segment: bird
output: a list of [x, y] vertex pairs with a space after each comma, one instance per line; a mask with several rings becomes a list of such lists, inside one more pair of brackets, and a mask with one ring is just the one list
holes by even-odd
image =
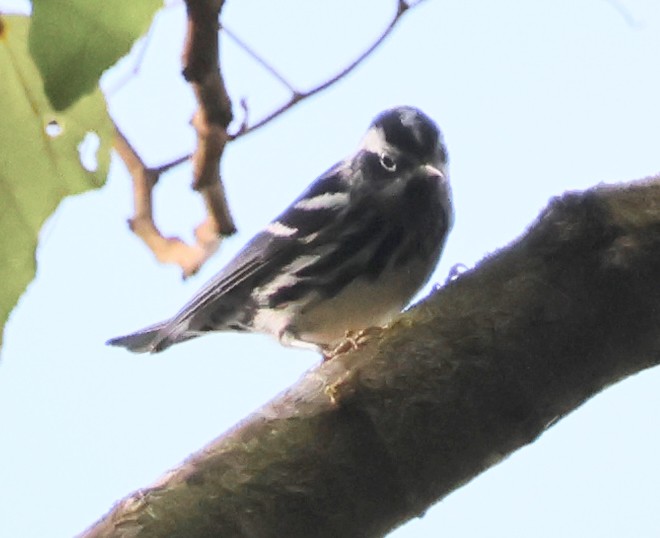
[[454, 215], [448, 171], [448, 155], [442, 133], [434, 121], [419, 109], [411, 106], [399, 106], [381, 112], [371, 123], [355, 152], [323, 173], [286, 209], [245, 245], [242, 250], [171, 318], [133, 333], [108, 340], [107, 345], [119, 346], [138, 353], [163, 351], [172, 345], [215, 331], [238, 331], [270, 334], [287, 346], [317, 349], [327, 358], [351, 334], [388, 324], [399, 314], [432, 275], [453, 224]]

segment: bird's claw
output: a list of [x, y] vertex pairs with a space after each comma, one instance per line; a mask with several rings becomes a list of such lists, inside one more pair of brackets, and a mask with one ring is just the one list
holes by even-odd
[[371, 337], [382, 332], [382, 327], [369, 327], [356, 331], [350, 330], [345, 333], [344, 338], [336, 347], [323, 353], [323, 358], [324, 362], [329, 360], [338, 355], [359, 349]]

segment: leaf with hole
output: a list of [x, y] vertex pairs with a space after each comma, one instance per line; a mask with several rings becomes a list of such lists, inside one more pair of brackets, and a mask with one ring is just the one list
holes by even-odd
[[44, 92], [41, 77], [27, 49], [27, 40], [30, 18], [18, 16], [0, 16], [0, 78], [2, 82], [2, 97], [0, 103], [0, 231], [0, 334], [0, 346], [3, 327], [10, 311], [27, 285], [34, 276], [36, 268], [35, 253], [39, 231], [46, 218], [53, 212], [64, 197], [102, 186], [106, 178], [114, 129], [107, 112], [105, 100], [99, 89], [79, 101], [64, 112], [56, 112], [51, 106]]

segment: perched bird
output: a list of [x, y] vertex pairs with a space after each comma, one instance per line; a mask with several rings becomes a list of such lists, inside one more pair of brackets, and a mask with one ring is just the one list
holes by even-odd
[[447, 167], [447, 152], [439, 129], [431, 119], [416, 108], [405, 106], [383, 111], [372, 123], [356, 152], [324, 173], [280, 215], [258, 234], [172, 318], [134, 333], [109, 340], [107, 344], [124, 347], [134, 352], [159, 352], [174, 344], [213, 331], [246, 331], [273, 334], [285, 345], [319, 348], [327, 355], [342, 341], [346, 333], [387, 324], [428, 280], [438, 260], [453, 221], [453, 213]]

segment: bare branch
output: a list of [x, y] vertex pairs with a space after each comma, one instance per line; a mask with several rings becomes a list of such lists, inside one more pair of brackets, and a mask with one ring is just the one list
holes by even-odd
[[224, 24], [221, 24], [220, 29], [229, 37], [241, 48], [276, 79], [294, 94], [299, 93], [275, 68], [266, 61]]
[[[135, 213], [129, 224], [134, 233], [144, 241], [160, 262], [175, 263], [182, 268], [184, 278], [196, 273], [202, 265], [219, 247], [220, 237], [233, 234], [236, 229], [229, 210], [220, 176], [220, 161], [225, 145], [229, 138], [226, 129], [232, 118], [231, 105], [220, 72], [218, 58], [218, 27], [217, 22], [223, 1], [212, 1], [190, 0], [186, 2], [188, 17], [188, 30], [183, 57], [183, 73], [192, 86], [199, 104], [192, 121], [197, 133], [197, 146], [194, 154], [184, 156], [157, 168], [149, 169], [122, 133], [117, 129], [115, 148], [133, 177]], [[191, 159], [193, 166], [193, 188], [201, 194], [207, 210], [207, 218], [195, 228], [196, 244], [188, 245], [178, 237], [164, 238], [154, 221], [152, 197], [153, 189], [161, 174]]]
[[[305, 91], [296, 90], [284, 77], [233, 33], [228, 30], [226, 26], [221, 26], [222, 30], [235, 41], [272, 75], [290, 90], [292, 94], [289, 101], [251, 126], [247, 121], [247, 106], [241, 103], [246, 116], [236, 133], [229, 135], [229, 142], [251, 133], [267, 124], [300, 102], [330, 87], [345, 77], [357, 67], [370, 55], [377, 49], [392, 32], [405, 13], [423, 3], [426, 0], [419, 0], [413, 3], [409, 3], [403, 0], [397, 0], [397, 9], [394, 16], [378, 38], [361, 54], [350, 64], [331, 78], [309, 90]], [[176, 162], [170, 165], [175, 166]]]
[[[231, 31], [224, 27], [224, 32], [271, 74], [291, 91], [291, 98], [287, 103], [253, 125], [249, 125], [247, 102], [241, 100], [244, 118], [237, 132], [229, 135], [227, 129], [233, 117], [231, 104], [220, 69], [218, 43], [219, 19], [224, 0], [185, 0], [188, 19], [188, 25], [182, 60], [184, 76], [193, 88], [199, 106], [191, 121], [197, 133], [197, 145], [194, 153], [180, 157], [157, 168], [148, 169], [122, 134], [118, 134], [116, 147], [132, 174], [136, 183], [134, 187], [136, 214], [130, 221], [132, 229], [149, 246], [160, 261], [180, 264], [185, 277], [193, 274], [219, 246], [219, 237], [233, 234], [236, 230], [227, 202], [220, 172], [220, 161], [226, 144], [262, 127], [301, 101], [328, 88], [346, 76], [365, 60], [389, 35], [405, 12], [425, 1], [419, 0], [414, 3], [398, 0], [396, 13], [378, 39], [350, 64], [334, 76], [310, 90], [303, 92], [296, 90], [285, 78]], [[208, 216], [195, 230], [197, 245], [190, 247], [178, 238], [164, 238], [154, 223], [151, 203], [152, 189], [160, 174], [189, 160], [193, 163], [193, 188], [199, 192], [204, 200]]]
[[137, 152], [119, 129], [115, 125], [116, 131], [114, 143], [114, 148], [127, 167], [132, 177], [134, 189], [134, 215], [128, 222], [131, 229], [148, 247], [161, 263], [174, 263], [181, 267], [184, 278], [195, 274], [203, 264], [217, 249], [220, 244], [217, 235], [208, 234], [205, 221], [196, 230], [197, 244], [189, 245], [177, 237], [164, 237], [154, 222], [153, 213], [153, 190], [162, 172], [166, 171], [168, 167], [157, 169], [148, 168], [139, 156]]
[[[318, 85], [310, 90], [304, 92], [293, 90], [289, 101], [263, 118], [253, 125], [238, 130], [235, 134], [231, 135], [231, 140], [235, 140], [264, 126], [300, 102], [330, 87], [342, 79], [357, 67], [378, 48], [391, 33], [406, 12], [415, 7], [421, 4], [424, 0], [419, 0], [413, 4], [410, 4], [404, 0], [398, 0], [396, 13], [380, 36], [361, 54], [351, 63], [333, 77]], [[263, 60], [259, 61], [263, 66]], [[278, 80], [282, 80], [278, 75]], [[269, 67], [271, 73], [272, 68]], [[288, 83], [285, 84], [290, 87]]]
[[229, 139], [227, 128], [232, 119], [231, 101], [226, 90], [220, 69], [218, 43], [218, 18], [225, 0], [186, 0], [188, 20], [188, 28], [183, 55], [183, 75], [193, 87], [199, 106], [193, 118], [193, 125], [197, 132], [198, 140], [197, 147], [192, 157], [194, 180], [193, 187], [202, 194], [210, 215], [203, 226], [205, 232], [214, 232], [224, 236], [234, 234], [236, 229], [228, 207], [220, 173], [220, 160], [226, 143]]
[[167, 163], [153, 169], [158, 175], [162, 175], [171, 169], [189, 161], [193, 154], [187, 154]]

